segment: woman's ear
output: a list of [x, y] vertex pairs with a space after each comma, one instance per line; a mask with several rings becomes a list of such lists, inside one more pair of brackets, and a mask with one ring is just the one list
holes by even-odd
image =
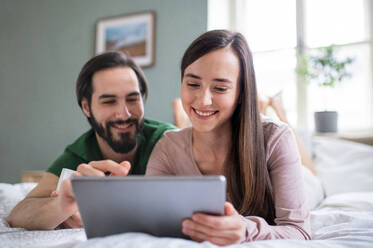
[[90, 110], [88, 100], [85, 98], [83, 98], [81, 102], [82, 106], [82, 109], [84, 113], [86, 116], [86, 117], [90, 118]]

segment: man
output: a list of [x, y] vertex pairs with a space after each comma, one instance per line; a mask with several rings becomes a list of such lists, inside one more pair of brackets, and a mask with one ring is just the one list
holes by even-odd
[[127, 56], [118, 52], [109, 52], [97, 56], [88, 61], [82, 69], [77, 80], [76, 92], [79, 105], [93, 128], [81, 136], [72, 144], [67, 147], [64, 152], [49, 168], [39, 183], [12, 211], [8, 218], [8, 223], [13, 227], [22, 227], [28, 229], [53, 229], [62, 224], [67, 228], [82, 227], [81, 221], [69, 181], [65, 180], [62, 184], [60, 192], [55, 192], [58, 181], [62, 168], [77, 170], [76, 175], [90, 175], [103, 176], [107, 174], [119, 176], [125, 176], [129, 174], [145, 174], [147, 162], [154, 146], [166, 130], [176, 128], [170, 124], [144, 119], [144, 107], [143, 102], [147, 96], [147, 82], [141, 69]]

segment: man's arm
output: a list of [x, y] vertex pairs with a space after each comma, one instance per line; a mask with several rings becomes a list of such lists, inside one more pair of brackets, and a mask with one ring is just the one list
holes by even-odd
[[[51, 173], [46, 172], [39, 184], [13, 209], [7, 220], [10, 226], [15, 227], [21, 227], [30, 230], [47, 230], [54, 229], [62, 223], [68, 228], [81, 226], [80, 217], [76, 217], [80, 220], [74, 220], [73, 215], [78, 214], [78, 209], [73, 192], [70, 180], [66, 179], [63, 181], [59, 193], [54, 197], [50, 197], [53, 191], [55, 191], [58, 181], [58, 177]], [[127, 176], [131, 166], [129, 162], [125, 161], [119, 164], [111, 160], [103, 160], [101, 161], [92, 161], [87, 164], [82, 164], [77, 167], [77, 171], [72, 175], [79, 176], [104, 176], [107, 172], [114, 176]]]
[[30, 230], [49, 230], [55, 228], [74, 213], [67, 213], [64, 211], [60, 211], [58, 203], [58, 197], [50, 197], [51, 193], [57, 188], [58, 177], [51, 173], [47, 172], [36, 187], [20, 202], [19, 202], [11, 212], [7, 219], [8, 222], [11, 227], [21, 227]]

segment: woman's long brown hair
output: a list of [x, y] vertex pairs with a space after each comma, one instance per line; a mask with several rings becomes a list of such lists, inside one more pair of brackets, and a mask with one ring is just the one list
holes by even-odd
[[183, 78], [185, 69], [196, 60], [208, 53], [215, 50], [225, 48], [231, 48], [235, 53], [239, 59], [240, 63], [239, 94], [237, 105], [232, 118], [232, 137], [231, 160], [225, 170], [225, 175], [227, 179], [227, 187], [228, 197], [239, 213], [246, 216], [253, 215], [262, 217], [270, 224], [274, 224], [275, 212], [272, 186], [266, 162], [265, 144], [263, 130], [258, 107], [258, 101], [255, 75], [253, 65], [252, 55], [245, 39], [240, 33], [235, 33], [224, 30], [213, 30], [205, 33], [193, 41], [184, 54], [181, 64], [181, 77]]

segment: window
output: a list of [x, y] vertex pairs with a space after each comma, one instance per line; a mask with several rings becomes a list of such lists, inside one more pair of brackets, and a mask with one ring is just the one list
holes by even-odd
[[[372, 127], [372, 120], [373, 112], [371, 99], [373, 94], [372, 83], [370, 72], [371, 68], [370, 57], [371, 44], [369, 38], [369, 17], [367, 2], [364, 0], [307, 0], [305, 3], [306, 16], [305, 21], [305, 44], [309, 47], [308, 52], [312, 53], [315, 48], [332, 44], [339, 45], [338, 54], [353, 57], [355, 60], [349, 70], [352, 74], [352, 78], [345, 81], [334, 89], [333, 99], [330, 101], [339, 114], [339, 123], [340, 129], [366, 129]], [[308, 107], [309, 121], [313, 120], [311, 114], [315, 111], [320, 111], [320, 102], [312, 100], [318, 98], [320, 91], [317, 87], [310, 86], [308, 92]]]
[[[297, 82], [295, 70], [297, 62], [297, 49], [302, 52], [313, 53], [316, 48], [333, 44], [338, 45], [338, 54], [342, 56], [346, 55], [356, 58], [350, 69], [352, 77], [333, 89], [333, 97], [332, 101], [339, 114], [339, 129], [344, 130], [373, 128], [373, 85], [370, 71], [372, 67], [371, 62], [370, 17], [370, 8], [369, 0], [288, 0], [284, 1], [272, 0], [209, 0], [209, 29], [224, 28], [239, 31], [245, 35], [253, 54], [259, 93], [266, 96], [271, 96], [282, 90], [284, 103], [290, 123], [295, 126], [307, 127], [313, 131], [313, 112], [320, 109], [319, 96], [321, 91], [312, 84], [300, 87], [301, 82]], [[299, 96], [306, 96], [303, 104], [296, 104]], [[298, 49], [303, 44], [305, 45], [304, 49]], [[219, 10], [217, 6], [226, 5]], [[303, 31], [298, 33], [297, 40], [297, 29]], [[297, 19], [297, 14], [302, 17]]]

